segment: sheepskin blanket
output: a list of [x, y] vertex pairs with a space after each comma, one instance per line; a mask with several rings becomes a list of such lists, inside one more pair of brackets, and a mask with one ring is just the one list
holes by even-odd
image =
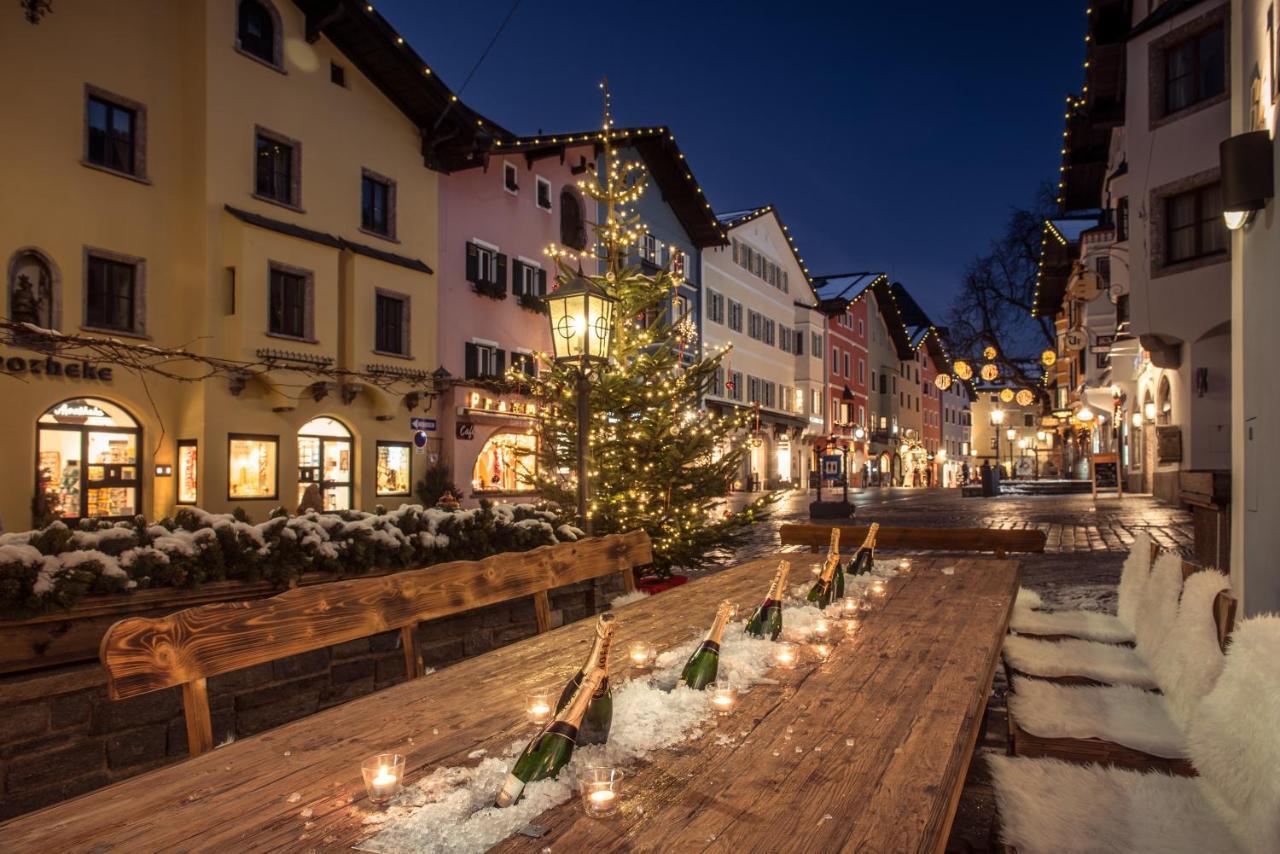
[[1030, 675], [1051, 677], [1066, 676], [1080, 676], [1110, 684], [1126, 684], [1144, 688], [1157, 688], [1152, 671], [1134, 649], [1089, 641], [1069, 639], [1057, 642], [1032, 639], [1014, 635], [1005, 639], [1003, 650], [1005, 661], [1017, 670]]
[[1018, 679], [1015, 691], [1008, 695], [1009, 708], [1017, 724], [1029, 733], [1045, 738], [1098, 738], [1150, 754], [1168, 758], [1185, 758], [1187, 751], [1185, 736], [1171, 716], [1164, 697], [1134, 686], [1120, 685], [1107, 687], [1059, 685], [1035, 679]]
[[1015, 611], [1029, 610], [1039, 610], [1043, 605], [1043, 600], [1039, 593], [1033, 590], [1019, 586], [1015, 601]]
[[1163, 553], [1156, 561], [1146, 585], [1136, 616], [1134, 626], [1137, 650], [1144, 660], [1151, 661], [1170, 629], [1176, 616], [1182, 585], [1182, 560], [1177, 554]]
[[1131, 629], [1136, 625], [1136, 616], [1151, 569], [1151, 537], [1146, 531], [1136, 534], [1122, 569], [1121, 577], [1117, 589], [1117, 615], [1121, 622]]
[[1150, 661], [1157, 683], [1169, 699], [1170, 711], [1178, 725], [1184, 728], [1189, 722], [1194, 708], [1213, 688], [1223, 670], [1225, 659], [1219, 647], [1212, 606], [1218, 593], [1230, 587], [1228, 578], [1216, 570], [1206, 570], [1194, 574], [1186, 580], [1176, 616], [1171, 629], [1155, 652]]
[[1026, 610], [1016, 606], [1011, 619], [1010, 628], [1017, 633], [1033, 635], [1063, 635], [1106, 643], [1130, 642], [1134, 640], [1133, 632], [1115, 616], [1098, 612], [1081, 610], [1057, 612]]
[[1249, 850], [1236, 843], [1226, 825], [1204, 795], [1197, 780], [1154, 773], [1147, 774], [1092, 765], [1078, 765], [1050, 759], [1013, 758], [987, 754], [997, 798], [1003, 842], [1017, 848], [1019, 854], [1132, 854], [1136, 852], [1159, 852], [1165, 854], [1242, 854]]

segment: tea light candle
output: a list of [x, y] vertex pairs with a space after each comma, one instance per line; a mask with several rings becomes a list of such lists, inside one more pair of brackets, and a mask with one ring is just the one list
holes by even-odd
[[820, 575], [823, 567], [821, 564], [813, 564], [811, 567], [811, 571], [814, 576]]
[[723, 715], [731, 712], [736, 704], [736, 699], [738, 692], [737, 688], [729, 681], [716, 681], [710, 686], [712, 690], [711, 703], [716, 712]]
[[814, 622], [812, 629], [813, 635], [818, 638], [826, 638], [830, 632], [830, 625], [827, 619], [820, 617]]
[[526, 712], [529, 721], [537, 726], [545, 724], [550, 720], [553, 709], [550, 694], [544, 693], [534, 693], [527, 695]]
[[886, 592], [886, 582], [882, 579], [876, 579], [871, 583], [870, 588], [871, 591], [874, 595], [881, 596]]
[[787, 642], [783, 642], [776, 645], [774, 653], [774, 660], [776, 665], [782, 668], [789, 669], [794, 668], [798, 660], [798, 648], [795, 643]]
[[898, 561], [897, 569], [899, 573], [906, 574], [910, 573], [912, 569], [912, 565], [910, 559], [906, 558], [903, 558]]
[[826, 661], [829, 657], [832, 651], [831, 646], [826, 643], [818, 643], [813, 645], [813, 651], [816, 657], [821, 661]]
[[847, 616], [857, 615], [861, 608], [861, 602], [859, 597], [851, 595], [844, 597], [841, 601], [841, 610]]
[[367, 794], [370, 800], [378, 804], [386, 803], [399, 792], [405, 766], [405, 757], [398, 754], [380, 754], [362, 762], [362, 772]]
[[603, 767], [589, 767], [582, 772], [580, 779], [582, 799], [585, 812], [591, 817], [604, 817], [612, 814], [619, 808], [621, 797], [621, 784], [624, 774], [619, 769]]
[[628, 650], [629, 659], [634, 666], [643, 668], [649, 666], [656, 656], [654, 647], [649, 643], [642, 641], [635, 641], [630, 644]]

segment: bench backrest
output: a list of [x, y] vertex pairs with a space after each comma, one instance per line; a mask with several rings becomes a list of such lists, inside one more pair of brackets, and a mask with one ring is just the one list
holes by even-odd
[[[877, 548], [915, 550], [994, 552], [999, 556], [1012, 552], [1043, 553], [1047, 535], [1042, 531], [1031, 529], [959, 528], [932, 528], [889, 526], [881, 525], [877, 535]], [[786, 524], [780, 528], [781, 545], [810, 546], [812, 551], [824, 550], [829, 544], [831, 525], [805, 524]], [[868, 526], [840, 525], [842, 545], [855, 549], [865, 539]]]
[[99, 656], [107, 672], [109, 697], [120, 699], [182, 685], [190, 751], [194, 755], [213, 748], [206, 679], [215, 675], [399, 628], [408, 678], [420, 676], [424, 670], [417, 646], [417, 623], [507, 601], [532, 596], [539, 632], [549, 630], [551, 618], [548, 591], [571, 583], [619, 573], [628, 592], [635, 589], [632, 569], [652, 562], [652, 543], [644, 531], [631, 532], [542, 547], [527, 552], [498, 554], [478, 561], [457, 561], [370, 578], [359, 578], [293, 589], [272, 597], [248, 602], [203, 605], [160, 617], [133, 617], [115, 623], [103, 637]]

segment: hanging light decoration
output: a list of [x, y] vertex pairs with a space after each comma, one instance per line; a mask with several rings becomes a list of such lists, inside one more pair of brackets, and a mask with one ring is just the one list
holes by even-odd
[[935, 377], [935, 384], [937, 388], [944, 391], [950, 388], [952, 384], [952, 378], [950, 374], [940, 373]]
[[1088, 423], [1094, 420], [1094, 413], [1088, 406], [1083, 406], [1075, 412], [1075, 416], [1076, 420], [1082, 423]]
[[1057, 362], [1057, 355], [1055, 350], [1051, 349], [1047, 349], [1042, 352], [1040, 359], [1041, 363], [1046, 367], [1051, 367]]
[[1008, 388], [1000, 390], [999, 397], [1002, 402], [1007, 404], [1014, 401], [1015, 395], [1012, 389]]
[[972, 368], [969, 363], [963, 360], [958, 360], [953, 363], [953, 368], [957, 377], [961, 380], [968, 380], [972, 378], [973, 374]]
[[994, 360], [998, 355], [998, 351], [996, 347], [992, 345], [987, 345], [983, 351], [983, 358], [989, 361]]
[[1034, 393], [1030, 390], [1025, 388], [1018, 391], [1016, 395], [1016, 401], [1019, 406], [1026, 407], [1031, 406], [1035, 399]]
[[998, 366], [992, 363], [988, 363], [982, 366], [980, 373], [981, 378], [986, 381], [992, 382], [999, 378], [1000, 373]]

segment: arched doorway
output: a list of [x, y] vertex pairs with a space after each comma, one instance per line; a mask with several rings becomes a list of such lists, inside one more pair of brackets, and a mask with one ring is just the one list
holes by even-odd
[[352, 434], [346, 426], [334, 418], [322, 416], [313, 419], [302, 426], [298, 433], [298, 499], [300, 504], [307, 488], [314, 483], [320, 489], [324, 511], [348, 510], [352, 508], [352, 473], [354, 469], [354, 455]]
[[140, 512], [142, 490], [138, 455], [141, 439], [141, 429], [136, 420], [123, 408], [109, 401], [96, 398], [74, 398], [59, 402], [39, 417], [36, 467], [38, 483], [54, 516], [65, 519], [96, 517], [115, 519], [130, 518]]
[[530, 433], [511, 430], [498, 430], [489, 437], [477, 458], [472, 477], [472, 489], [475, 494], [494, 493], [515, 493], [534, 492], [535, 486], [529, 482], [536, 472], [537, 458], [537, 438]]

